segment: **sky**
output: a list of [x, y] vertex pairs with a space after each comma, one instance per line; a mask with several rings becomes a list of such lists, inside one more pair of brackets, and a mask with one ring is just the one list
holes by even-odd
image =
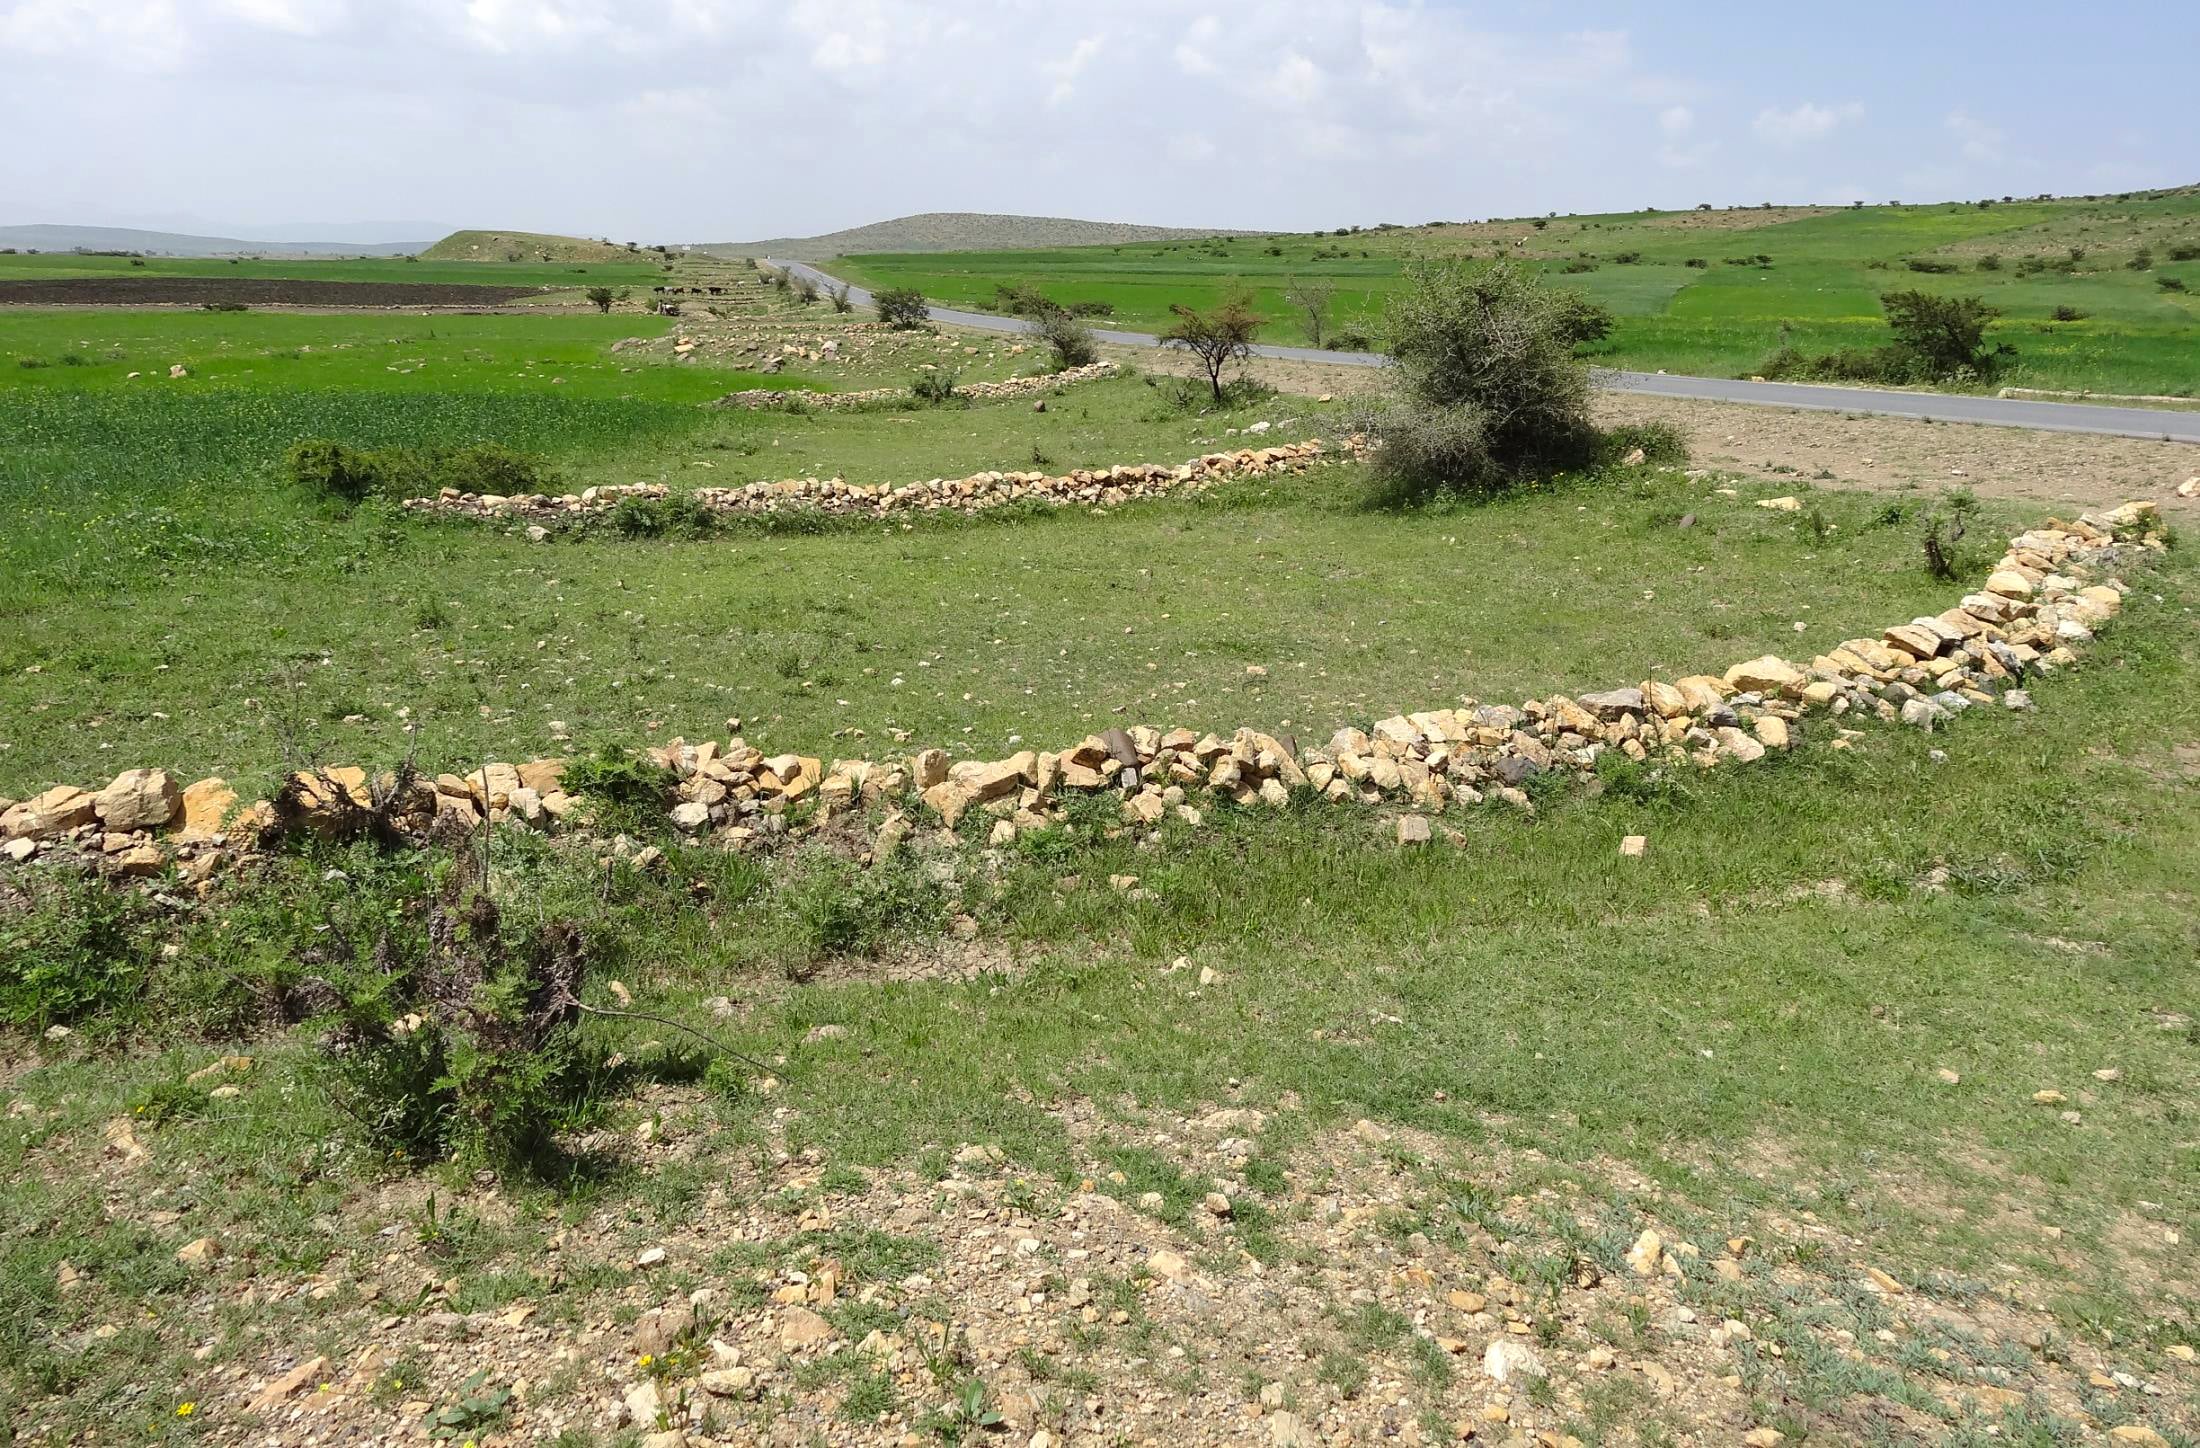
[[0, 224], [122, 225], [245, 236], [410, 241], [459, 226], [582, 234], [645, 242], [732, 241], [819, 232], [920, 211], [1014, 212], [1157, 224], [1275, 230], [1694, 205], [1950, 199], [2111, 191], [2200, 182], [2200, 115], [2190, 105], [2200, 5], [2153, 0], [1854, 3], [1479, 4], [1455, 0], [194, 0], [0, 0]]

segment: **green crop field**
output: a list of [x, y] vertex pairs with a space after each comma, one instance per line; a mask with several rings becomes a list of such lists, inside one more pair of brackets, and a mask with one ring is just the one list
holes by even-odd
[[[738, 388], [830, 388], [1046, 365], [985, 339], [896, 334], [749, 285], [716, 316], [9, 310], [0, 321], [0, 796], [157, 765], [263, 796], [305, 762], [456, 772], [557, 753], [599, 772], [587, 833], [502, 826], [413, 846], [295, 832], [204, 877], [104, 878], [97, 831], [0, 871], [0, 1442], [230, 1443], [296, 1436], [630, 1448], [646, 1443], [1299, 1442], [1285, 1413], [1351, 1425], [1352, 1441], [1729, 1441], [2077, 1444], [2113, 1424], [2193, 1443], [2200, 961], [2200, 576], [2187, 549], [2130, 558], [2122, 617], [2014, 707], [1980, 704], [1937, 733], [1821, 710], [1760, 763], [1539, 775], [1519, 803], [1455, 804], [1429, 846], [1401, 848], [1395, 809], [1298, 797], [1131, 828], [1106, 792], [1000, 834], [979, 808], [946, 829], [912, 791], [881, 802], [918, 823], [897, 851], [865, 820], [805, 813], [739, 852], [674, 828], [634, 750], [680, 737], [887, 763], [928, 745], [980, 761], [1134, 725], [1288, 730], [1307, 745], [1398, 711], [1545, 696], [1812, 652], [1955, 602], [2038, 509], [1977, 499], [1951, 583], [1927, 569], [1927, 516], [1968, 499], [1781, 483], [1653, 464], [1540, 480], [1490, 500], [1376, 507], [1360, 460], [1126, 504], [866, 518], [609, 516], [544, 533], [316, 493], [284, 466], [293, 443], [519, 453], [549, 487], [827, 477], [874, 483], [1155, 460], [1339, 432], [1345, 407], [1243, 387], [1227, 399], [1134, 369], [1033, 400], [750, 410], [702, 405]], [[1580, 277], [1645, 327], [1695, 306], [1738, 335], [1782, 277], [1849, 266], [1794, 247], [1767, 272], [1608, 265]], [[544, 1045], [443, 1048], [400, 993], [428, 982], [461, 1012], [565, 1011], [514, 976], [562, 947], [579, 1003]], [[1254, 268], [1244, 241], [1158, 281], [1114, 253], [1062, 253], [1131, 312]], [[1378, 300], [1409, 240], [1385, 233], [1335, 264]], [[1866, 285], [1797, 317], [1843, 336]], [[1830, 215], [1781, 223], [1805, 237], [1882, 221]], [[1497, 1381], [1491, 1348], [1534, 1353], [1537, 1370]]]
[[309, 279], [313, 280], [568, 287], [650, 285], [663, 275], [661, 263], [654, 257], [591, 263], [416, 261], [401, 257], [347, 258], [216, 258], [134, 257], [70, 252], [0, 252], [0, 281], [97, 276]]
[[[1032, 251], [850, 256], [831, 264], [845, 277], [868, 287], [913, 286], [938, 303], [987, 309], [1001, 286], [1030, 285], [1059, 303], [1106, 303], [1116, 324], [1152, 330], [1167, 326], [1171, 305], [1209, 306], [1236, 284], [1250, 289], [1268, 323], [1262, 340], [1302, 344], [1307, 330], [1283, 294], [1290, 278], [1317, 279], [1333, 286], [1333, 326], [1380, 342], [1384, 301], [1415, 259], [1511, 257], [1611, 308], [1618, 326], [1592, 356], [1606, 366], [1746, 377], [1784, 340], [1809, 352], [1876, 345], [1886, 337], [1877, 297], [1900, 288], [1980, 296], [2003, 313], [1989, 338], [2017, 350], [2003, 384], [2181, 396], [2200, 394], [2200, 191], [2123, 199], [1756, 212], [1650, 212], [1359, 231], [1344, 235], [1253, 237]], [[2058, 307], [2084, 314], [2072, 322], [2053, 320]]]

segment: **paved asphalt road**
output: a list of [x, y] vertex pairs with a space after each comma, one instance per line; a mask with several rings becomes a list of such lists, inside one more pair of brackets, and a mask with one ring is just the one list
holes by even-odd
[[[1617, 391], [1748, 404], [2061, 431], [2152, 438], [2200, 444], [2200, 411], [2161, 410], [2088, 404], [2010, 400], [1978, 396], [1784, 383], [1766, 383], [1654, 373], [1604, 371], [1598, 374], [1601, 384]], [[1258, 356], [1335, 365], [1379, 367], [1386, 361], [1382, 355], [1262, 344], [1251, 349]], [[936, 307], [929, 314], [939, 322], [990, 331], [1027, 332], [1035, 328], [1022, 319]], [[1160, 340], [1152, 334], [1095, 328], [1097, 338], [1120, 345], [1155, 347]], [[823, 287], [838, 287], [839, 281], [807, 263], [765, 259], [768, 265], [810, 278]], [[869, 304], [870, 293], [850, 284], [851, 301]]]

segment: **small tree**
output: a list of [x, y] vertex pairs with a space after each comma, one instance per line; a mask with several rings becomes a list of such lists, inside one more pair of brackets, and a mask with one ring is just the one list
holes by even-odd
[[1052, 350], [1057, 372], [1089, 365], [1098, 360], [1097, 344], [1092, 332], [1081, 320], [1066, 311], [1056, 311], [1043, 317], [1038, 325], [1038, 333]]
[[1285, 298], [1304, 318], [1310, 347], [1321, 348], [1324, 344], [1336, 284], [1327, 279], [1294, 276], [1287, 278], [1283, 289]]
[[852, 311], [853, 304], [850, 298], [850, 287], [844, 283], [829, 290], [829, 299], [836, 314], [846, 314]]
[[1222, 374], [1231, 361], [1247, 358], [1262, 320], [1252, 309], [1251, 297], [1241, 290], [1233, 290], [1214, 308], [1204, 312], [1177, 303], [1170, 308], [1177, 321], [1161, 338], [1163, 346], [1183, 347], [1197, 358], [1208, 376], [1215, 403], [1224, 401]]
[[874, 304], [880, 320], [896, 330], [910, 330], [923, 327], [929, 321], [929, 308], [921, 291], [913, 288], [895, 288], [875, 294]]
[[629, 291], [623, 288], [615, 290], [607, 286], [595, 286], [587, 289], [585, 294], [588, 301], [597, 307], [599, 312], [608, 313], [616, 303], [625, 301], [629, 295]]
[[1920, 291], [1903, 291], [1882, 295], [1881, 303], [1898, 348], [1914, 356], [1929, 375], [1942, 379], [1967, 371], [1983, 377], [1993, 370], [1994, 358], [1984, 345], [1984, 330], [2000, 312], [1977, 297], [1946, 297]]
[[1609, 327], [1609, 317], [1573, 294], [1544, 287], [1531, 273], [1505, 264], [1478, 269], [1455, 263], [1418, 266], [1388, 312], [1395, 400], [1366, 423], [1382, 440], [1372, 462], [1378, 480], [1392, 499], [1411, 499], [1446, 489], [1492, 490], [1533, 475], [1590, 464], [1597, 455], [1598, 435], [1589, 416], [1590, 384], [1586, 367], [1573, 356], [1576, 345]]

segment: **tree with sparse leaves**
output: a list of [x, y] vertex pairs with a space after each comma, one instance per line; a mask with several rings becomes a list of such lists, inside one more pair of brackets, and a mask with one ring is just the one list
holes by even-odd
[[1283, 290], [1285, 299], [1303, 316], [1310, 347], [1320, 348], [1324, 345], [1335, 288], [1334, 282], [1325, 278], [1294, 276], [1287, 278]]
[[1162, 345], [1186, 349], [1198, 359], [1208, 378], [1215, 402], [1219, 405], [1224, 399], [1222, 376], [1231, 361], [1250, 357], [1252, 343], [1262, 322], [1252, 307], [1251, 296], [1241, 289], [1234, 289], [1214, 307], [1204, 312], [1181, 304], [1171, 304], [1177, 322], [1161, 337]]

